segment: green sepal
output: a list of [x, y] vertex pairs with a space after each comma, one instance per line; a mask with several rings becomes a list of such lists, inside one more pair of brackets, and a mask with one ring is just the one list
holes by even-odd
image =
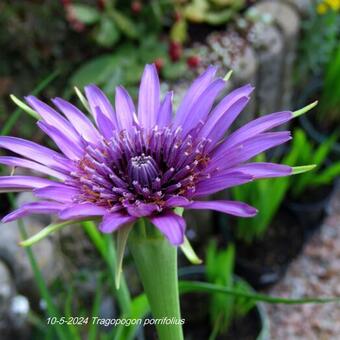
[[91, 113], [90, 107], [87, 100], [80, 90], [75, 86], [74, 88], [75, 92], [79, 99], [82, 104], [86, 110], [90, 113]]
[[13, 102], [20, 108], [25, 112], [34, 118], [38, 120], [40, 119], [40, 117], [38, 113], [32, 109], [25, 103], [15, 96], [16, 95], [11, 94], [10, 97]]
[[229, 81], [233, 73], [233, 70], [230, 70], [223, 79], [223, 80], [227, 82], [228, 81]]
[[203, 262], [197, 255], [191, 245], [189, 241], [185, 236], [184, 238], [184, 242], [180, 247], [182, 251], [188, 260], [193, 264], [200, 264]]
[[134, 224], [130, 224], [121, 228], [117, 231], [117, 261], [115, 277], [115, 284], [117, 291], [120, 287], [120, 284], [122, 271], [122, 267], [125, 250], [128, 237], [131, 230]]
[[23, 247], [28, 247], [40, 241], [45, 238], [51, 234], [64, 227], [77, 222], [78, 221], [73, 220], [69, 220], [64, 222], [55, 224], [51, 224], [47, 226], [37, 233], [31, 237], [23, 241], [19, 242], [19, 245]]

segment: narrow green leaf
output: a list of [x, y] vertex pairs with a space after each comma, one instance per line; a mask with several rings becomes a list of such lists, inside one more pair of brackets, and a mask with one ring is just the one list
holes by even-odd
[[[95, 296], [91, 312], [92, 318], [98, 316], [100, 312], [100, 305], [102, 297], [102, 285], [101, 278], [98, 278], [98, 282], [96, 287]], [[98, 339], [98, 327], [97, 323], [95, 323], [91, 322], [90, 325], [88, 333], [88, 340], [94, 340]]]
[[185, 236], [184, 241], [184, 242], [180, 247], [184, 254], [191, 263], [196, 264], [201, 264], [202, 262], [202, 261], [197, 255], [191, 245], [188, 239]]
[[332, 303], [340, 303], [340, 297], [316, 297], [294, 298], [289, 298], [275, 297], [263, 294], [240, 291], [241, 290], [230, 289], [223, 286], [204, 282], [194, 281], [179, 281], [179, 288], [181, 293], [186, 293], [200, 291], [198, 292], [217, 293], [222, 293], [235, 296], [247, 298], [252, 300], [275, 304], [302, 304], [313, 303], [317, 304]]
[[110, 281], [109, 282], [112, 293], [117, 297], [118, 303], [121, 310], [128, 315], [130, 311], [131, 300], [127, 285], [123, 277], [121, 280], [120, 289], [116, 291], [115, 284], [115, 266], [117, 257], [112, 238], [112, 235], [108, 234], [108, 235], [101, 234], [98, 230], [95, 223], [92, 221], [83, 221], [82, 225], [89, 238], [93, 243], [97, 249], [99, 253], [106, 263], [108, 268]]
[[87, 100], [83, 94], [82, 93], [77, 86], [74, 86], [74, 88], [75, 92], [79, 99], [82, 104], [86, 110], [90, 113], [91, 113], [90, 108], [90, 107]]
[[124, 255], [126, 247], [126, 243], [130, 232], [134, 224], [130, 224], [119, 229], [117, 233], [117, 261], [115, 277], [115, 284], [117, 291], [120, 287], [120, 284], [122, 271], [122, 267]]
[[11, 93], [10, 97], [13, 102], [20, 108], [25, 112], [27, 113], [34, 118], [38, 120], [39, 120], [40, 117], [39, 114], [26, 104], [14, 95], [12, 94]]
[[292, 167], [292, 175], [294, 175], [304, 173], [314, 169], [317, 165], [313, 164], [315, 165], [310, 165], [300, 166]]
[[314, 102], [306, 106], [305, 107], [293, 112], [293, 116], [294, 118], [304, 114], [305, 113], [309, 111], [315, 107], [318, 103], [318, 101], [314, 101]]
[[[34, 254], [31, 248], [27, 247], [25, 249], [34, 277], [36, 283], [40, 294], [42, 298], [46, 302], [48, 315], [52, 317], [60, 317], [61, 315], [60, 311], [57, 308], [54, 303], [52, 296], [49, 291], [47, 285], [43, 276], [40, 270]], [[59, 339], [64, 340], [68, 340], [72, 335], [60, 324], [57, 323], [52, 326], [56, 332]], [[19, 220], [18, 225], [21, 239], [23, 239], [28, 237], [26, 230], [25, 225], [23, 220]], [[13, 194], [8, 194], [9, 201], [13, 209], [17, 208]]]
[[45, 238], [51, 234], [62, 228], [71, 224], [76, 223], [76, 221], [74, 220], [69, 220], [61, 223], [49, 225], [28, 239], [24, 240], [19, 243], [22, 247], [27, 247], [32, 245], [36, 243]]

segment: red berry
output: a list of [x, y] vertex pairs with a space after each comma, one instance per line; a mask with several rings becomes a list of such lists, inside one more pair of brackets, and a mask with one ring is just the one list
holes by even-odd
[[105, 8], [106, 0], [97, 0], [97, 6], [99, 9], [99, 10], [103, 11]]
[[168, 52], [170, 57], [173, 62], [177, 61], [181, 58], [182, 54], [182, 47], [181, 43], [175, 41], [171, 41], [170, 43]]
[[141, 12], [142, 8], [142, 3], [140, 1], [136, 0], [137, 1], [133, 1], [131, 4], [131, 9], [134, 14], [137, 14]]
[[160, 72], [164, 65], [164, 59], [162, 58], [157, 58], [154, 62], [156, 68], [158, 72]]
[[199, 56], [195, 55], [193, 55], [187, 58], [187, 64], [190, 68], [194, 68], [198, 67], [201, 61]]
[[71, 2], [73, 1], [69, 0], [61, 0], [62, 5], [65, 7], [69, 6], [70, 4], [71, 6]]
[[177, 22], [182, 19], [180, 18], [182, 17], [180, 12], [177, 10], [174, 12], [174, 18], [175, 22]]

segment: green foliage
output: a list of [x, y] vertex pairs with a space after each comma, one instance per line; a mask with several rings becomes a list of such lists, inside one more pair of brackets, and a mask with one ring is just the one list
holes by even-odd
[[299, 45], [299, 57], [297, 58], [298, 62], [299, 79], [303, 78], [304, 79], [309, 77], [312, 75], [319, 75], [322, 73], [323, 69], [331, 60], [332, 52], [339, 42], [338, 38], [339, 26], [340, 22], [339, 17], [335, 11], [329, 11], [322, 15], [319, 14], [312, 8], [309, 17], [302, 22], [302, 34], [303, 39]]
[[149, 3], [140, 2], [138, 10], [133, 10], [133, 1], [115, 2], [106, 0], [104, 8], [99, 9], [94, 5], [87, 5], [79, 3], [75, 3], [71, 5], [72, 12], [76, 20], [86, 25], [92, 34], [94, 41], [100, 46], [107, 48], [116, 46], [122, 38], [127, 38], [131, 40], [143, 40], [146, 34], [154, 34], [161, 31], [162, 27], [161, 23], [163, 19], [163, 15], [173, 8], [171, 2], [157, 1]]
[[[158, 59], [163, 60], [164, 64], [161, 73], [164, 78], [169, 79], [178, 78], [186, 69], [186, 65], [183, 61], [175, 63], [171, 62], [167, 53], [167, 44], [158, 40], [157, 36], [149, 36], [140, 42], [138, 47], [131, 43], [126, 43], [122, 45], [111, 54], [106, 54], [95, 58], [82, 65], [75, 71], [70, 80], [70, 85], [81, 88], [90, 83], [95, 83], [103, 88], [109, 95], [113, 93], [116, 86], [123, 84], [135, 95], [136, 85], [139, 83], [142, 72], [146, 63], [151, 63]], [[139, 53], [135, 53], [137, 48]]]
[[100, 19], [100, 12], [94, 7], [84, 4], [70, 4], [71, 7], [73, 15], [81, 22], [85, 24], [93, 24], [99, 21]]
[[340, 47], [338, 46], [334, 51], [325, 69], [324, 81], [320, 101], [320, 112], [319, 119], [321, 123], [324, 121], [328, 122], [328, 124], [340, 123], [340, 62]]
[[[242, 186], [233, 188], [231, 192], [233, 199], [246, 202], [256, 207], [259, 211], [257, 215], [251, 219], [237, 219], [236, 224], [236, 236], [241, 239], [247, 242], [251, 242], [254, 238], [259, 238], [264, 235], [281, 206], [284, 199], [289, 191], [295, 197], [299, 196], [308, 188], [315, 188], [319, 186], [331, 184], [334, 179], [340, 175], [340, 161], [327, 167], [325, 163], [335, 141], [335, 136], [334, 136], [316, 148], [309, 142], [304, 132], [300, 129], [295, 129], [293, 136], [293, 140], [289, 152], [282, 158], [281, 163], [294, 167], [303, 164], [316, 164], [315, 169], [292, 176], [270, 179], [264, 179], [255, 181]], [[266, 156], [262, 154], [255, 159], [261, 162], [266, 161]]]
[[336, 139], [336, 134], [317, 147], [314, 147], [308, 140], [305, 133], [299, 129], [295, 129], [291, 152], [295, 152], [297, 155], [296, 163], [294, 164], [290, 163], [289, 165], [304, 164], [316, 164], [316, 168], [312, 171], [290, 178], [291, 183], [290, 186], [290, 191], [295, 198], [300, 197], [307, 188], [316, 188], [323, 185], [330, 185], [336, 177], [340, 175], [340, 161], [339, 161], [328, 166], [326, 164], [327, 158]]
[[184, 5], [182, 10], [185, 18], [189, 21], [196, 23], [207, 23], [213, 25], [219, 25], [224, 24], [233, 18], [241, 9], [245, 7], [247, 1], [241, 0], [192, 0], [188, 2], [190, 3]]
[[[235, 247], [231, 244], [226, 248], [228, 249], [218, 251], [215, 242], [211, 242], [208, 246], [206, 260], [206, 271], [207, 281], [211, 283], [241, 292], [251, 292], [251, 289], [245, 281], [234, 278]], [[213, 327], [213, 334], [217, 334], [226, 333], [233, 320], [244, 316], [254, 307], [254, 302], [246, 298], [230, 295], [230, 296], [218, 293], [216, 293], [211, 296], [209, 308], [211, 320]], [[213, 336], [209, 339], [212, 339], [216, 336]]]
[[[250, 219], [244, 219], [240, 218], [236, 220], [236, 236], [244, 241], [249, 242], [256, 238], [260, 238], [266, 231], [279, 209], [288, 191], [290, 183], [290, 179], [287, 177], [282, 177], [280, 178], [258, 180], [245, 185], [233, 188], [231, 192], [233, 199], [246, 202], [256, 207], [259, 211], [255, 217]], [[296, 164], [298, 150], [292, 149], [284, 158], [282, 161], [283, 164]], [[262, 154], [255, 159], [261, 162], [266, 161], [266, 157]]]

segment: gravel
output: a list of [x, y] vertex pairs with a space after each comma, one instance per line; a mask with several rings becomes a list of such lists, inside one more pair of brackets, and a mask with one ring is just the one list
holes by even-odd
[[[276, 296], [289, 297], [295, 298], [307, 296], [340, 296], [340, 188], [339, 186], [331, 202], [329, 215], [320, 229], [309, 241], [305, 246], [303, 251], [299, 257], [292, 263], [283, 280], [273, 287], [266, 293]], [[331, 340], [340, 339], [340, 303], [319, 304], [294, 305], [267, 305], [266, 308], [269, 314], [270, 320], [271, 338], [277, 340], [295, 340], [299, 339], [318, 340]]]

